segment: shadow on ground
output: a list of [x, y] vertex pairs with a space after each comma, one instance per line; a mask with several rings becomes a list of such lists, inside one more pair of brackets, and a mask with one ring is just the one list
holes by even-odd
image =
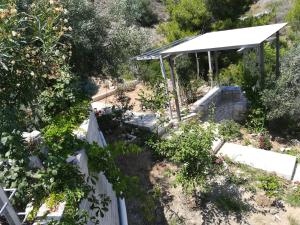
[[[151, 182], [149, 175], [153, 165], [153, 159], [150, 151], [144, 151], [143, 152], [126, 156], [119, 159], [119, 164], [121, 168], [126, 175], [133, 176], [138, 176], [142, 190], [138, 197], [126, 199], [126, 204], [128, 216], [128, 224], [133, 225], [168, 225], [167, 221], [164, 214], [164, 208], [160, 200], [161, 193], [157, 193], [161, 191], [156, 189]], [[167, 197], [166, 193], [162, 193], [165, 197], [165, 201], [172, 200]]]
[[244, 190], [235, 185], [228, 182], [222, 183], [224, 184], [214, 183], [210, 186], [213, 187], [208, 191], [197, 194], [196, 199], [197, 206], [201, 213], [202, 217], [202, 225], [212, 224], [216, 225], [223, 224], [231, 224], [233, 221], [238, 224], [251, 224], [246, 220], [250, 213], [255, 213], [266, 214], [266, 211], [262, 208], [258, 208], [254, 200], [254, 195], [250, 194]]

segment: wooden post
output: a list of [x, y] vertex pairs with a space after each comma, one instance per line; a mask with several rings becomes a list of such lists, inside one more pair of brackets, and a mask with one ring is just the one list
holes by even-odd
[[276, 77], [277, 79], [280, 75], [280, 52], [279, 37], [279, 32], [280, 31], [276, 32], [276, 71], [275, 75], [276, 73]]
[[218, 52], [215, 51], [214, 54], [215, 68], [215, 76], [217, 79], [218, 80], [219, 69], [218, 60]]
[[200, 67], [199, 62], [198, 55], [199, 54], [195, 53], [196, 58], [197, 72], [197, 79], [200, 79]]
[[160, 64], [161, 70], [165, 83], [166, 91], [166, 95], [168, 98], [169, 110], [170, 118], [173, 119], [172, 109], [170, 99], [169, 97], [168, 84], [166, 73], [166, 71], [164, 65], [162, 56], [160, 56]]
[[170, 71], [172, 83], [174, 99], [175, 99], [175, 104], [176, 108], [177, 116], [178, 121], [181, 121], [180, 106], [179, 107], [178, 95], [176, 89], [176, 85], [174, 73], [174, 66], [172, 57], [169, 57], [169, 61]]
[[209, 77], [211, 85], [211, 89], [213, 86], [213, 71], [212, 66], [211, 53], [212, 52], [208, 51], [208, 55], [209, 69]]
[[264, 73], [265, 73], [264, 68], [264, 43], [262, 42], [259, 46], [259, 59], [260, 75], [260, 85], [261, 89], [263, 89], [265, 80]]
[[174, 71], [173, 69], [175, 79], [176, 87], [178, 98], [179, 106], [182, 106], [182, 102], [183, 102], [181, 93], [180, 88], [179, 79], [176, 68], [176, 58], [178, 57], [174, 57], [173, 60], [173, 67]]

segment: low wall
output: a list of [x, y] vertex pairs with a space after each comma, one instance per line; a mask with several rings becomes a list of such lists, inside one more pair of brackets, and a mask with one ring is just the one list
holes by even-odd
[[105, 93], [100, 94], [93, 97], [92, 98], [93, 102], [102, 100], [103, 99], [113, 95], [117, 93], [118, 90], [130, 91], [128, 90], [135, 88], [135, 86], [140, 82], [137, 80], [133, 80], [135, 81], [131, 81], [120, 85], [116, 88], [108, 91]]
[[[110, 198], [111, 202], [108, 207], [108, 210], [103, 218], [99, 217], [101, 225], [120, 225], [118, 209], [118, 200], [116, 194], [113, 189], [111, 185], [103, 174], [103, 173], [96, 174], [99, 179], [95, 185], [88, 181], [91, 186], [92, 184], [95, 190], [94, 196], [98, 196], [101, 194], [105, 194]], [[90, 143], [96, 142], [99, 146], [103, 147], [107, 145], [103, 135], [98, 126], [98, 124], [94, 113], [91, 113], [88, 120], [85, 121], [75, 133], [79, 138], [86, 139]], [[79, 167], [81, 172], [87, 177], [91, 174], [88, 169], [88, 159], [84, 149], [78, 153], [80, 154], [75, 156], [77, 164]], [[87, 200], [85, 200], [80, 203], [80, 208], [85, 210], [92, 216], [96, 216], [95, 211], [90, 209], [91, 203]], [[93, 223], [89, 222], [88, 225], [93, 225]]]
[[210, 113], [214, 112], [214, 117], [217, 122], [227, 119], [229, 120], [231, 119], [237, 121], [241, 121], [245, 118], [245, 114], [247, 110], [247, 100], [244, 95], [240, 87], [232, 86], [224, 86], [220, 87], [215, 87], [208, 92], [205, 96], [194, 103], [191, 107], [191, 112], [194, 113], [200, 114], [202, 120], [205, 121], [209, 119]]

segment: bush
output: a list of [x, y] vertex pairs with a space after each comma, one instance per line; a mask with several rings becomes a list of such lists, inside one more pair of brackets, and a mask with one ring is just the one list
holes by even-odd
[[293, 5], [287, 16], [287, 17], [288, 22], [292, 25], [292, 27], [295, 31], [299, 30], [300, 26], [300, 1], [298, 0], [294, 0]]
[[284, 188], [284, 184], [282, 180], [275, 175], [262, 175], [258, 177], [259, 182], [258, 187], [266, 192], [266, 195], [270, 197], [280, 197], [281, 194]]
[[272, 148], [273, 147], [271, 142], [270, 139], [269, 135], [265, 134], [260, 134], [258, 138], [259, 139], [258, 142], [258, 148], [259, 148], [267, 150], [271, 150]]
[[246, 127], [252, 132], [257, 133], [263, 133], [265, 132], [266, 122], [266, 113], [264, 109], [262, 108], [252, 108], [247, 117]]
[[[61, 5], [55, 1], [23, 1], [24, 4], [18, 4], [20, 1], [12, 0], [5, 0], [0, 6], [1, 12], [0, 28], [1, 32], [0, 39], [1, 44], [0, 49], [0, 72], [1, 76], [0, 89], [0, 97], [1, 107], [0, 114], [1, 124], [3, 124], [0, 129], [12, 129], [9, 124], [14, 125], [13, 129], [20, 128], [24, 128], [28, 122], [35, 123], [41, 119], [37, 109], [40, 108], [38, 101], [43, 91], [53, 92], [57, 87], [59, 82], [61, 91], [61, 86], [68, 87], [72, 80], [72, 75], [68, 66], [71, 46], [69, 37], [71, 28], [73, 27], [69, 26], [67, 12]], [[73, 94], [68, 90], [68, 94], [56, 95], [63, 103], [74, 100]], [[71, 77], [57, 82], [62, 77]], [[51, 96], [47, 101], [52, 105]], [[60, 107], [60, 104], [51, 107]]]
[[225, 120], [224, 122], [223, 120], [219, 127], [219, 133], [223, 138], [226, 141], [233, 141], [237, 139], [240, 139], [242, 136], [241, 131], [240, 133], [241, 126], [237, 123], [231, 120]]
[[107, 34], [109, 26], [109, 22], [107, 18], [99, 15], [96, 10], [93, 3], [83, 0], [67, 0], [62, 2], [64, 6], [68, 11], [69, 22], [72, 28], [72, 54], [71, 61], [72, 67], [74, 72], [83, 77], [93, 75], [100, 73], [107, 62], [106, 61], [106, 51], [105, 44], [107, 40]]
[[300, 186], [299, 184], [296, 188], [289, 193], [288, 194], [286, 198], [286, 200], [291, 206], [296, 207], [300, 207]]
[[230, 19], [235, 20], [239, 18], [242, 14], [248, 11], [250, 7], [253, 2], [253, 0], [228, 0], [226, 1], [222, 0], [206, 0], [207, 7], [208, 9], [212, 14], [215, 20], [221, 20]]
[[148, 93], [143, 90], [139, 93], [139, 98], [143, 110], [150, 110], [154, 112], [160, 112], [162, 113], [164, 109], [168, 106], [169, 100], [167, 95], [166, 94], [165, 86], [166, 86], [163, 81], [158, 81], [154, 86], [150, 85], [149, 85], [148, 89], [153, 91], [153, 93]]
[[293, 127], [295, 128], [299, 127], [300, 121], [300, 81], [299, 77], [300, 73], [300, 56], [299, 58], [300, 50], [300, 45], [297, 45], [289, 50], [285, 56], [282, 62], [281, 71], [281, 75], [278, 80], [273, 83], [273, 86], [264, 91], [262, 95], [262, 101], [268, 110], [267, 116], [269, 120], [278, 119], [286, 119], [292, 121]]
[[220, 166], [216, 163], [217, 157], [213, 153], [211, 149], [214, 136], [211, 128], [206, 129], [202, 128], [198, 121], [193, 121], [189, 123], [182, 125], [179, 131], [173, 132], [170, 138], [153, 143], [149, 142], [150, 146], [159, 154], [176, 163], [179, 163], [180, 168], [177, 174], [177, 180], [186, 188], [195, 188], [196, 185], [205, 185], [205, 181], [213, 176], [218, 170]]

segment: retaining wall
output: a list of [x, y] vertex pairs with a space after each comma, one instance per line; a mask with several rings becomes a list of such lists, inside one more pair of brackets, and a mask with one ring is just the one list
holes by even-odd
[[[108, 211], [105, 214], [104, 218], [100, 218], [100, 225], [120, 225], [118, 209], [118, 200], [116, 194], [113, 189], [111, 185], [103, 174], [104, 173], [100, 173], [95, 175], [99, 178], [96, 184], [97, 185], [93, 185], [95, 190], [95, 195], [98, 196], [101, 194], [105, 194], [110, 198], [111, 202], [108, 207]], [[75, 131], [76, 135], [80, 138], [85, 139], [90, 143], [95, 142], [102, 147], [106, 146], [106, 142], [103, 135], [98, 126], [96, 118], [93, 112], [92, 112], [87, 120], [81, 125], [79, 129]], [[88, 161], [87, 156], [85, 150], [81, 150], [75, 157], [76, 162], [79, 167], [81, 172], [87, 177], [91, 175], [88, 169]], [[92, 216], [96, 216], [94, 211], [90, 209], [91, 203], [87, 200], [83, 200], [80, 205], [80, 208], [85, 210]], [[91, 222], [87, 225], [94, 225]]]

